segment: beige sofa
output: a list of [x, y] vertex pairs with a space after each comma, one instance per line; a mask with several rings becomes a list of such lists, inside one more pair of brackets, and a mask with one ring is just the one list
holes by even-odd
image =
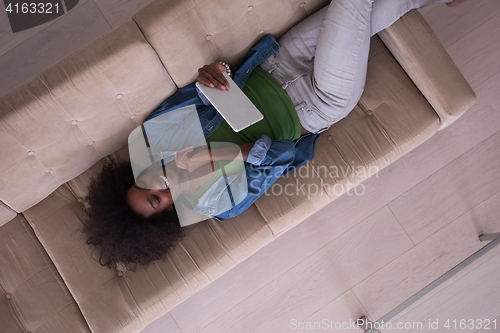
[[[90, 177], [96, 174], [104, 162], [127, 156], [127, 136], [152, 110], [177, 89], [193, 81], [202, 65], [223, 59], [235, 68], [248, 49], [269, 32], [278, 37], [294, 24], [328, 3], [324, 0], [265, 0], [261, 1], [223, 0], [156, 0], [136, 14], [131, 22], [126, 23], [43, 72], [0, 99], [0, 324], [3, 332], [137, 332], [277, 237], [341, 195], [339, 187], [345, 192], [426, 140], [456, 119], [471, 106], [475, 99], [474, 93], [423, 18], [415, 11], [410, 12], [389, 28], [373, 37], [365, 92], [359, 103], [349, 116], [321, 135], [317, 142], [314, 159], [304, 166], [308, 171], [305, 176], [297, 172], [279, 180], [277, 185], [297, 184], [322, 189], [311, 195], [300, 191], [290, 196], [274, 191], [262, 197], [242, 215], [222, 223], [211, 219], [188, 227], [187, 236], [168, 257], [167, 261], [154, 263], [146, 270], [131, 272], [110, 269], [99, 265], [95, 248], [86, 244], [79, 230], [85, 217], [83, 200]], [[318, 172], [321, 166], [351, 171], [332, 176]], [[360, 168], [369, 172], [354, 172]]]

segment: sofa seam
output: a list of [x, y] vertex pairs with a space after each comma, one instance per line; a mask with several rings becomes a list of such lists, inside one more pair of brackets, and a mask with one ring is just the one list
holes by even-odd
[[147, 44], [153, 50], [162, 66], [165, 71], [176, 88], [176, 90], [179, 88], [177, 84], [173, 79], [158, 53], [157, 51], [149, 41], [141, 28], [135, 19], [130, 20], [133, 22], [134, 22], [135, 26], [138, 28], [140, 32], [142, 37]]
[[80, 305], [77, 300], [65, 278], [61, 273], [62, 271], [54, 259], [49, 252], [47, 247], [44, 244], [38, 235], [37, 232], [29, 222], [27, 217], [25, 216], [24, 213], [20, 213], [22, 220], [29, 225], [35, 237], [43, 248], [55, 269], [60, 276], [62, 281], [63, 282], [76, 305], [84, 321], [91, 332], [92, 332], [91, 326], [89, 322], [85, 316]]
[[[55, 262], [38, 236], [37, 233], [24, 214], [25, 213], [19, 213], [20, 217], [23, 222], [25, 229], [31, 231], [27, 233], [30, 234], [30, 238], [32, 241], [37, 240], [45, 253], [50, 263], [46, 263], [45, 268], [50, 268], [50, 264], [54, 269], [50, 271], [56, 280], [58, 280], [54, 274], [54, 270], [59, 276], [61, 280], [57, 282], [60, 286], [62, 282], [67, 291], [66, 295], [76, 306], [80, 315], [89, 331], [91, 332], [92, 330], [90, 325], [74, 295], [71, 291], [68, 285], [60, 271], [56, 265], [56, 262]], [[26, 329], [26, 333], [30, 330]]]

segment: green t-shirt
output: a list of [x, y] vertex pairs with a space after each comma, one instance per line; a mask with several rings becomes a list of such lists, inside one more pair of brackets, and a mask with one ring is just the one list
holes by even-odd
[[251, 74], [242, 90], [263, 115], [264, 119], [238, 132], [234, 132], [225, 119], [206, 141], [208, 142], [230, 142], [236, 144], [241, 144], [254, 142], [261, 138], [262, 133], [274, 140], [294, 140], [299, 138], [301, 130], [300, 123], [297, 113], [293, 104], [289, 97], [280, 85], [274, 79], [274, 78], [261, 68], [257, 67]]

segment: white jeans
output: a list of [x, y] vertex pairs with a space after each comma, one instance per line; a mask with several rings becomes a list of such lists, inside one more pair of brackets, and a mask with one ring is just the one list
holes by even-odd
[[333, 0], [330, 5], [297, 24], [278, 40], [282, 49], [259, 65], [280, 82], [294, 104], [303, 127], [312, 133], [319, 133], [346, 116], [357, 104], [363, 92], [366, 76], [370, 37], [391, 25], [409, 10], [435, 3], [446, 3], [452, 0]]

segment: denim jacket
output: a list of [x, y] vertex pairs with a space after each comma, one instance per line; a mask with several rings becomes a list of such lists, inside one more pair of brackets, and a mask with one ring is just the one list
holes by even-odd
[[[319, 134], [310, 133], [295, 140], [272, 140], [264, 135], [258, 140], [250, 151], [245, 169], [248, 188], [248, 194], [240, 203], [228, 210], [222, 211], [213, 210], [218, 220], [231, 218], [242, 213], [262, 195], [277, 179], [302, 165], [313, 157], [314, 144]], [[196, 108], [205, 139], [209, 137], [222, 122], [223, 118], [196, 87], [195, 82], [179, 89], [170, 97], [162, 103], [146, 118], [145, 122], [162, 114], [194, 104]], [[250, 49], [244, 58], [242, 65], [233, 73], [233, 80], [239, 88], [243, 88], [252, 71], [265, 60], [279, 50], [280, 46], [271, 35], [266, 35], [257, 45]], [[193, 210], [203, 214], [207, 211], [206, 207], [194, 207]]]

